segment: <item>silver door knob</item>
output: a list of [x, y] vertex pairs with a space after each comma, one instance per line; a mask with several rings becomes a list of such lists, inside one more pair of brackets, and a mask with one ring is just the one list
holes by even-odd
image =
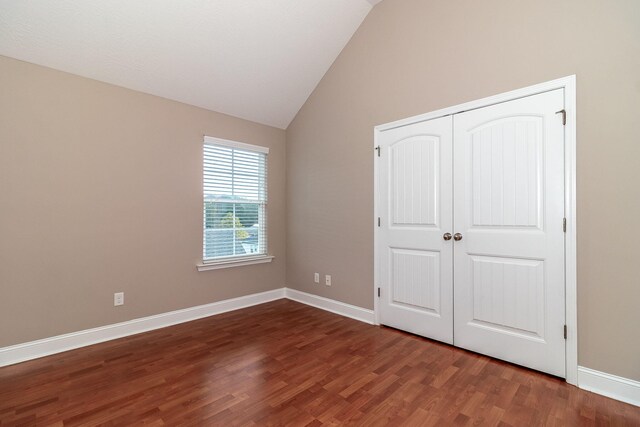
[[451, 240], [452, 236], [452, 234], [447, 232], [447, 233], [444, 234], [443, 237], [444, 240], [447, 241]]
[[462, 240], [463, 235], [459, 233], [455, 233], [453, 237], [455, 241], [459, 241]]

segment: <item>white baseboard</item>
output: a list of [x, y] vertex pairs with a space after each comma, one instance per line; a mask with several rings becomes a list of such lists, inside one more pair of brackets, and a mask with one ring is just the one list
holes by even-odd
[[366, 309], [356, 306], [327, 298], [289, 288], [285, 288], [285, 297], [292, 300], [321, 309], [370, 324], [374, 324], [374, 314], [373, 310]]
[[578, 387], [582, 389], [606, 396], [618, 400], [634, 405], [640, 406], [640, 382], [598, 371], [589, 368], [578, 366]]
[[[374, 311], [327, 298], [288, 288], [281, 288], [273, 290], [174, 311], [114, 324], [52, 337], [2, 348], [0, 348], [0, 367], [9, 365], [111, 340], [223, 313], [280, 299], [285, 298], [373, 325], [375, 321]], [[583, 367], [578, 367], [578, 386], [583, 389], [635, 405], [640, 407], [640, 382], [597, 371]]]
[[47, 338], [2, 348], [0, 348], [0, 367], [5, 366], [111, 340], [157, 329], [202, 318], [280, 299], [285, 298], [371, 324], [375, 323], [373, 311], [326, 298], [287, 288], [281, 288], [274, 290], [235, 298], [132, 320]]
[[9, 365], [111, 340], [202, 318], [280, 299], [285, 298], [285, 287], [275, 290], [224, 300], [212, 303], [123, 322], [52, 337], [2, 348], [0, 348], [0, 367]]

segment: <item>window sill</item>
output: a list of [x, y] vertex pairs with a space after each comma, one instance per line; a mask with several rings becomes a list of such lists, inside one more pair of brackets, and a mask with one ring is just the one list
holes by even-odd
[[250, 257], [213, 261], [200, 263], [196, 265], [198, 271], [205, 271], [225, 268], [258, 264], [265, 263], [269, 263], [273, 260], [274, 256], [266, 255], [261, 256]]

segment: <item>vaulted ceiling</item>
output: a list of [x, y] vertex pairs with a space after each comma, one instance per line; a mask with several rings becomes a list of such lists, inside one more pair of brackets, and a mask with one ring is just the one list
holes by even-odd
[[3, 0], [0, 4], [0, 55], [22, 60], [281, 128], [286, 128], [370, 10], [379, 0], [34, 0]]

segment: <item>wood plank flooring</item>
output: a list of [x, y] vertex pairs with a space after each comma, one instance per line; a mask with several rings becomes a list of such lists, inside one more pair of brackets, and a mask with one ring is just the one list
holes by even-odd
[[183, 425], [205, 426], [266, 425], [315, 426], [326, 425], [355, 425], [378, 426], [390, 425], [527, 426], [590, 426], [595, 425], [640, 426], [640, 408], [577, 389], [562, 380], [388, 328], [376, 327], [286, 300], [274, 302], [60, 354], [0, 369], [0, 426]]

